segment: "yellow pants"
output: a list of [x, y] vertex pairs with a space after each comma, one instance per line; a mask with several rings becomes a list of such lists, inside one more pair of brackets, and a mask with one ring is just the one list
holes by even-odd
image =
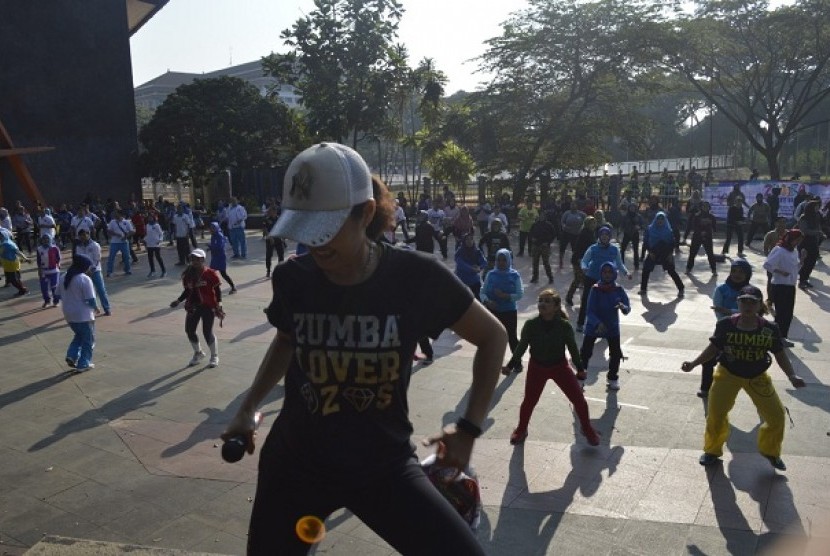
[[714, 380], [709, 392], [707, 416], [704, 443], [704, 452], [718, 456], [723, 455], [723, 445], [730, 434], [728, 413], [733, 407], [738, 393], [742, 389], [750, 396], [763, 422], [759, 430], [757, 442], [759, 451], [762, 455], [780, 457], [785, 425], [785, 415], [784, 408], [775, 390], [768, 372], [751, 379], [738, 377], [719, 364], [714, 373]]

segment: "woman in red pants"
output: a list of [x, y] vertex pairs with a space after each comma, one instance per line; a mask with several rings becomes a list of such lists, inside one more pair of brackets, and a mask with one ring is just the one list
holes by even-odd
[[[520, 366], [522, 356], [529, 346], [530, 354], [524, 399], [521, 406], [519, 423], [510, 438], [511, 444], [520, 444], [526, 439], [529, 420], [547, 381], [552, 379], [566, 396], [574, 407], [580, 422], [582, 433], [591, 445], [599, 445], [599, 435], [590, 422], [588, 407], [579, 380], [584, 380], [586, 373], [582, 365], [572, 326], [562, 308], [560, 295], [554, 289], [545, 289], [539, 294], [538, 301], [539, 315], [525, 322], [517, 348], [507, 366], [512, 369]], [[577, 370], [575, 375], [565, 355], [566, 346]]]

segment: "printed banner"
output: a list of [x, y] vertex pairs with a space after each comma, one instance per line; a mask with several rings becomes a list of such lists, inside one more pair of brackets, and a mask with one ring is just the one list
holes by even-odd
[[[716, 185], [711, 185], [703, 188], [703, 199], [711, 203], [711, 212], [721, 221], [725, 221], [728, 209], [727, 200], [735, 185], [739, 185], [749, 207], [755, 203], [756, 194], [763, 193], [765, 200], [771, 194], [771, 190], [776, 187], [780, 188], [778, 215], [791, 218], [795, 208], [794, 199], [800, 192], [804, 192], [821, 197], [822, 208], [830, 199], [830, 184], [823, 183], [819, 184], [807, 184], [789, 181], [735, 181], [731, 182], [720, 182]], [[748, 209], [744, 206], [744, 213], [747, 214]]]

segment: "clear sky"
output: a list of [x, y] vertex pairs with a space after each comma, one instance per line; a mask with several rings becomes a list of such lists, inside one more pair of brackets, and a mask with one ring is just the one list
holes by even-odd
[[[202, 73], [256, 60], [272, 52], [285, 52], [286, 48], [279, 37], [281, 32], [314, 8], [313, 0], [170, 0], [168, 4], [138, 31], [131, 39], [134, 85], [140, 85], [168, 71]], [[401, 20], [397, 41], [408, 47], [411, 67], [425, 57], [432, 58], [449, 79], [445, 93], [451, 94], [460, 89], [474, 90], [485, 77], [475, 72], [478, 63], [466, 61], [484, 53], [483, 41], [501, 34], [501, 24], [510, 14], [527, 6], [526, 0], [400, 0], [405, 10]]]

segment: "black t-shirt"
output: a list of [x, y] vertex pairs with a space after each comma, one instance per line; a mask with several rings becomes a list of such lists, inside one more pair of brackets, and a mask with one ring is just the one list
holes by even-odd
[[274, 297], [268, 309], [268, 320], [280, 330], [294, 336], [296, 344], [295, 356], [286, 375], [284, 404], [274, 428], [281, 444], [303, 469], [323, 479], [342, 480], [342, 474], [367, 478], [379, 469], [412, 456], [414, 452], [410, 439], [413, 429], [408, 417], [407, 391], [409, 384], [413, 357], [418, 339], [428, 335], [434, 338], [459, 320], [473, 301], [472, 293], [452, 272], [433, 258], [420, 253], [382, 245], [379, 266], [364, 283], [343, 287], [331, 283], [316, 265], [311, 255], [300, 256], [276, 267], [272, 279]]
[[740, 315], [734, 315], [734, 317], [718, 320], [714, 334], [709, 340], [722, 351], [719, 357], [719, 363], [728, 369], [731, 373], [743, 378], [753, 378], [762, 374], [768, 369], [772, 361], [769, 353], [777, 353], [783, 349], [780, 332], [777, 325], [762, 318], [758, 317], [758, 326], [753, 330], [744, 330], [736, 327]]

